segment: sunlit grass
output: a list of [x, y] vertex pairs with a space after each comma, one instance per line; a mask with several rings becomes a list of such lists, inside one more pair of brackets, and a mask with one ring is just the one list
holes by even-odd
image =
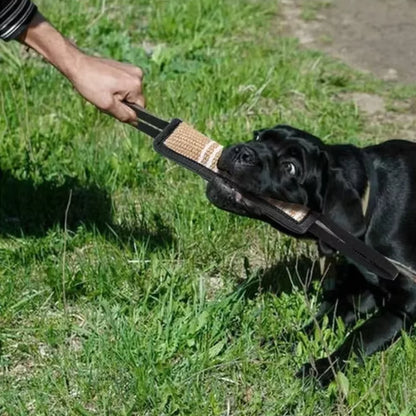
[[[414, 338], [406, 337], [387, 352], [368, 359], [364, 368], [351, 367], [348, 376], [324, 391], [293, 377], [300, 364], [336, 346], [345, 334], [342, 325], [334, 331], [325, 327], [309, 340], [297, 331], [310, 317], [316, 304], [317, 281], [308, 296], [296, 282], [305, 280], [313, 266], [314, 246], [280, 235], [266, 225], [220, 212], [206, 202], [202, 180], [154, 154], [148, 138], [100, 113], [77, 96], [59, 73], [14, 43], [0, 47], [0, 162], [2, 167], [0, 218], [0, 413], [8, 415], [92, 414], [131, 415], [231, 415], [413, 414], [416, 383], [411, 376], [416, 361]], [[394, 97], [407, 96], [404, 88], [393, 90], [320, 54], [300, 49], [296, 40], [279, 36], [279, 9], [275, 1], [230, 0], [146, 1], [37, 1], [44, 14], [85, 50], [141, 65], [146, 71], [146, 92], [149, 110], [166, 118], [181, 117], [224, 144], [250, 138], [252, 129], [283, 123], [304, 128], [332, 142], [349, 141], [358, 145], [365, 123], [353, 104], [336, 99], [338, 93], [348, 91], [374, 91]], [[277, 337], [275, 345], [263, 344], [271, 336]], [[270, 287], [286, 289], [276, 295]]]

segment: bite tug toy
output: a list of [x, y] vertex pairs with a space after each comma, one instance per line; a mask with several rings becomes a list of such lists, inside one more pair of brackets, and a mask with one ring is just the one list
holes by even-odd
[[[312, 211], [304, 206], [273, 200], [261, 198], [241, 192], [247, 200], [256, 204], [269, 221], [294, 233], [300, 235], [307, 233], [312, 234], [356, 263], [363, 266], [369, 271], [385, 279], [394, 280], [399, 273], [397, 268], [385, 257], [340, 227], [327, 217], [320, 213]], [[139, 119], [137, 126], [139, 130], [154, 138], [153, 146], [157, 152], [196, 173], [206, 180], [211, 181], [218, 175], [217, 162], [223, 150], [223, 146], [207, 137], [179, 119], [173, 119], [169, 122], [160, 119], [138, 106], [128, 104], [136, 113]], [[233, 184], [237, 189], [239, 184]]]

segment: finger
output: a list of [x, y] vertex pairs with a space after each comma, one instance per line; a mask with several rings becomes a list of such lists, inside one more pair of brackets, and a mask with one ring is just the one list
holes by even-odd
[[136, 104], [144, 108], [146, 104], [146, 100], [140, 89], [140, 91], [130, 90], [126, 96], [124, 97], [120, 97], [120, 101], [124, 101], [132, 104]]
[[145, 108], [146, 104], [146, 101], [144, 96], [140, 94], [141, 95], [138, 95], [136, 99], [133, 102], [133, 103], [138, 105], [144, 108]]
[[106, 111], [115, 117], [115, 118], [124, 123], [137, 124], [138, 120], [137, 116], [134, 110], [129, 107], [118, 100], [114, 100], [114, 103], [112, 107]]
[[143, 80], [144, 76], [144, 72], [141, 68], [130, 65], [129, 70], [129, 71], [133, 76], [137, 77], [141, 80]]
[[133, 78], [129, 81], [128, 86], [128, 91], [125, 97], [124, 96], [124, 100], [128, 102], [137, 104], [143, 107], [145, 106], [145, 99], [142, 92], [142, 83], [140, 79], [136, 78]]
[[109, 59], [101, 58], [103, 62], [104, 62], [108, 65], [114, 68], [128, 72], [131, 75], [140, 79], [141, 81], [144, 77], [144, 73], [143, 69], [132, 64], [124, 62], [121, 62]]

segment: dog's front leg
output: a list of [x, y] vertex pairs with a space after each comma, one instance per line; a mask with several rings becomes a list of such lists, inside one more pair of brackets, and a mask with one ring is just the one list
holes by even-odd
[[407, 328], [410, 323], [403, 315], [393, 313], [385, 309], [383, 309], [350, 334], [342, 345], [332, 354], [328, 357], [316, 360], [315, 362], [305, 364], [297, 374], [299, 377], [308, 376], [312, 376], [318, 379], [322, 385], [326, 385], [334, 379], [337, 371], [342, 371], [345, 367], [347, 361], [351, 354], [355, 354], [360, 359], [367, 355], [372, 354], [387, 347], [400, 336], [402, 330]]
[[302, 331], [309, 335], [313, 333], [317, 325], [321, 324], [324, 317], [328, 318], [330, 327], [338, 317], [340, 318], [347, 327], [351, 327], [357, 323], [360, 318], [367, 317], [377, 309], [377, 307], [385, 303], [385, 297], [381, 291], [376, 289], [367, 283], [360, 271], [353, 264], [334, 264], [332, 275], [325, 277], [322, 284], [322, 299], [320, 308], [316, 315], [307, 325], [302, 328]]

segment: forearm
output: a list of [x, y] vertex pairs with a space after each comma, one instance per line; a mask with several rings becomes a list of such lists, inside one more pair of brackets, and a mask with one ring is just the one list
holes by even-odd
[[71, 74], [75, 69], [82, 55], [82, 52], [49, 23], [38, 11], [30, 23], [26, 31], [18, 37], [19, 41], [35, 50], [67, 77], [71, 79]]
[[67, 77], [78, 92], [87, 100], [103, 111], [107, 112], [123, 122], [134, 123], [138, 120], [136, 114], [125, 102], [132, 103], [144, 106], [145, 102], [142, 92], [142, 85], [143, 73], [141, 69], [132, 65], [85, 54], [59, 32], [37, 11], [35, 6], [28, 0], [0, 0], [0, 38], [5, 40], [16, 39], [35, 50]]

